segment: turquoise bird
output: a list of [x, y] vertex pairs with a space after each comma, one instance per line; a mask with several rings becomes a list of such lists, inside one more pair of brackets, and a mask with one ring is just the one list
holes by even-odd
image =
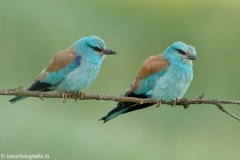
[[[80, 39], [72, 45], [66, 50], [61, 51], [56, 53], [48, 65], [40, 74], [35, 81], [27, 90], [30, 91], [40, 91], [44, 92], [51, 91], [55, 90], [62, 93], [63, 97], [63, 102], [66, 102], [67, 92], [79, 92], [90, 85], [94, 81], [98, 74], [103, 60], [105, 55], [109, 55], [116, 54], [116, 52], [112, 50], [107, 48], [103, 40], [96, 36], [85, 37]], [[14, 103], [28, 97], [24, 96], [18, 96], [8, 101]]]
[[[145, 60], [140, 70], [136, 79], [127, 91], [124, 96], [129, 97], [144, 98], [142, 99], [150, 98], [158, 101], [157, 107], [159, 107], [162, 101], [167, 102], [171, 102], [174, 106], [178, 100], [183, 97], [184, 94], [187, 90], [193, 78], [192, 60], [197, 60], [196, 52], [195, 48], [182, 42], [175, 42], [162, 53], [155, 56], [152, 56]], [[116, 108], [111, 111], [104, 117], [100, 119], [106, 122], [117, 116], [121, 114], [127, 113], [132, 111], [142, 109], [154, 105], [149, 103], [139, 104], [127, 102], [121, 102], [123, 103], [118, 103]]]

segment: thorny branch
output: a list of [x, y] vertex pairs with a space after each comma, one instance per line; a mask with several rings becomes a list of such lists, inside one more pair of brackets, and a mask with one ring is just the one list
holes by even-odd
[[[67, 99], [92, 100], [105, 100], [121, 102], [126, 102], [139, 103], [141, 104], [146, 103], [150, 103], [154, 104], [158, 102], [152, 99], [145, 99], [129, 97], [117, 96], [98, 95], [96, 94], [80, 94], [75, 92], [71, 93], [68, 93]], [[184, 108], [188, 108], [190, 104], [207, 104], [216, 105], [220, 110], [234, 118], [240, 121], [240, 118], [224, 109], [222, 105], [223, 104], [235, 104], [240, 105], [240, 101], [228, 100], [207, 100], [203, 99], [205, 94], [204, 92], [198, 99], [190, 99], [184, 98], [180, 99], [178, 103], [175, 104], [179, 106], [184, 106]], [[33, 97], [37, 97], [43, 100], [43, 98], [62, 98], [62, 93], [60, 92], [48, 92], [30, 91], [26, 91], [21, 87], [14, 89], [0, 89], [0, 95], [9, 95], [22, 96]], [[168, 105], [172, 105], [171, 102], [164, 102], [164, 104]]]

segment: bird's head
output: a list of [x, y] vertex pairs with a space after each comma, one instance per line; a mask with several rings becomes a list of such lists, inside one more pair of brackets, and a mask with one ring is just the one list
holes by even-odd
[[86, 56], [86, 57], [95, 59], [96, 57], [100, 57], [102, 59], [107, 55], [117, 54], [116, 52], [108, 48], [106, 48], [106, 46], [103, 40], [96, 36], [90, 36], [82, 38], [75, 43], [74, 44], [74, 49], [75, 53], [82, 56]]
[[163, 54], [163, 56], [171, 62], [176, 61], [185, 62], [191, 65], [192, 65], [192, 60], [196, 60], [199, 58], [196, 55], [196, 51], [194, 47], [186, 44], [182, 42], [176, 42], [166, 49], [166, 50]]

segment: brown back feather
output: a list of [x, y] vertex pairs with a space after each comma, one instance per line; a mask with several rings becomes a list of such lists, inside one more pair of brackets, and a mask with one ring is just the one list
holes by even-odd
[[142, 65], [139, 72], [137, 77], [133, 84], [130, 87], [125, 95], [126, 96], [130, 94], [131, 92], [135, 92], [141, 84], [141, 81], [144, 79], [157, 72], [159, 72], [167, 68], [169, 64], [169, 61], [164, 58], [161, 54], [153, 56], [152, 56], [145, 60]]
[[48, 73], [54, 72], [58, 72], [60, 69], [64, 68], [69, 64], [73, 62], [73, 61], [77, 56], [74, 51], [73, 48], [73, 46], [71, 46], [66, 50], [60, 51], [54, 55], [54, 56], [48, 65], [38, 77], [37, 80], [43, 80], [47, 74]]

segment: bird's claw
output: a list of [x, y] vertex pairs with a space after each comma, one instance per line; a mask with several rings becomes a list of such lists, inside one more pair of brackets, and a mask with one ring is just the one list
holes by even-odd
[[179, 99], [178, 98], [176, 99], [171, 101], [172, 107], [174, 107], [178, 102], [179, 104]]
[[[124, 106], [124, 102], [125, 102], [122, 98], [116, 101], [123, 106]], [[139, 103], [141, 103], [140, 100]], [[122, 96], [122, 95], [121, 94], [121, 96]]]
[[77, 99], [83, 99], [84, 98], [86, 94], [83, 92], [78, 92], [78, 98], [75, 98], [75, 101], [77, 101]]
[[161, 107], [159, 106], [164, 102], [160, 100], [161, 101], [157, 101], [156, 106], [157, 108]]
[[124, 107], [124, 100], [120, 99], [122, 100], [118, 100], [118, 103], [121, 104], [122, 107]]
[[66, 103], [66, 101], [68, 94], [66, 92], [62, 92], [63, 103]]

